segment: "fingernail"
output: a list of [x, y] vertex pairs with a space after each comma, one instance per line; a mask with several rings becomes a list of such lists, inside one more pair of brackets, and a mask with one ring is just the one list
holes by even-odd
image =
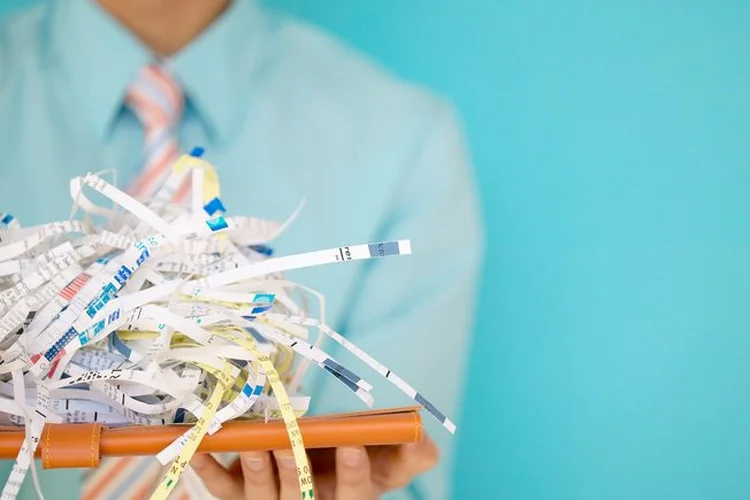
[[351, 467], [354, 467], [359, 465], [362, 459], [362, 453], [360, 449], [354, 448], [341, 448], [341, 457], [344, 464]]
[[198, 470], [204, 468], [207, 464], [207, 459], [204, 455], [200, 454], [193, 456], [190, 462], [191, 467], [194, 469]]
[[265, 462], [262, 456], [254, 455], [243, 455], [242, 459], [245, 464], [250, 470], [258, 472], [264, 470]]
[[290, 455], [283, 455], [279, 457], [279, 467], [286, 469], [295, 469], [296, 467], [295, 461], [293, 455], [289, 454]]

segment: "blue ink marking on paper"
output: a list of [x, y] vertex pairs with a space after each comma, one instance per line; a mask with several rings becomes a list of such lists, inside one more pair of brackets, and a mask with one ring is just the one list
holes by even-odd
[[272, 303], [275, 299], [275, 294], [256, 294], [254, 300], [255, 303]]
[[[258, 331], [253, 328], [246, 328], [246, 329], [253, 337], [258, 343], [265, 344], [269, 342], [263, 337], [261, 335]], [[254, 319], [256, 318], [250, 317], [244, 317], [242, 318], [249, 319]]]
[[387, 242], [383, 243], [370, 244], [368, 245], [370, 257], [383, 257], [393, 255], [398, 255], [400, 254], [397, 242]]
[[274, 251], [272, 248], [264, 245], [250, 245], [249, 248], [256, 252], [269, 257], [273, 255]]
[[323, 365], [328, 367], [334, 370], [338, 373], [352, 381], [357, 382], [363, 379], [346, 368], [335, 361], [329, 358], [328, 358], [323, 361]]
[[73, 338], [80, 333], [73, 327], [69, 328], [45, 354], [44, 356], [48, 361], [52, 361], [59, 353]]
[[128, 359], [133, 351], [125, 344], [122, 341], [118, 335], [113, 333], [110, 338], [111, 338], [111, 343], [112, 347], [122, 354]]
[[251, 312], [252, 315], [257, 315], [257, 314], [265, 312], [271, 309], [272, 309], [272, 304], [267, 304], [269, 305], [260, 306], [253, 308]]
[[446, 420], [446, 417], [435, 407], [428, 401], [418, 393], [415, 396], [415, 401], [422, 405], [429, 412], [439, 421], [443, 424]]
[[359, 386], [356, 385], [356, 383], [350, 380], [341, 374], [327, 366], [323, 366], [326, 370], [338, 379], [351, 390], [356, 393], [359, 389]]
[[204, 210], [209, 216], [213, 216], [215, 213], [220, 212], [225, 213], [226, 209], [221, 200], [217, 197], [215, 197], [204, 206]]
[[214, 219], [207, 220], [206, 223], [209, 228], [214, 232], [227, 228], [228, 225], [224, 217], [221, 216]]

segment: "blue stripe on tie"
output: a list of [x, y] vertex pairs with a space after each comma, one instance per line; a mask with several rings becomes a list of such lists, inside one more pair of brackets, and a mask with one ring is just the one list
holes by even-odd
[[174, 138], [172, 127], [161, 129], [161, 132], [144, 147], [144, 156], [145, 158], [144, 165], [149, 166], [153, 163], [154, 159], [160, 155], [164, 149], [168, 146], [170, 141]]
[[137, 89], [141, 91], [149, 97], [158, 105], [165, 114], [168, 120], [173, 119], [177, 110], [174, 109], [167, 98], [166, 94], [159, 88], [153, 80], [146, 78], [141, 78], [137, 84]]
[[[144, 168], [141, 174], [149, 172], [155, 167], [155, 160], [167, 152], [171, 142], [173, 144], [175, 140], [172, 131], [172, 127], [162, 129], [157, 137], [145, 145]], [[162, 185], [165, 179], [170, 173], [172, 169], [166, 168], [162, 173], [160, 177], [145, 187], [146, 191], [143, 193], [147, 196], [152, 196], [156, 190]]]
[[149, 456], [137, 456], [135, 460], [140, 462], [124, 476], [120, 475], [113, 478], [120, 482], [107, 498], [117, 499], [125, 497], [126, 492], [132, 495], [134, 491], [142, 486], [144, 477], [147, 471], [158, 463], [155, 457]]

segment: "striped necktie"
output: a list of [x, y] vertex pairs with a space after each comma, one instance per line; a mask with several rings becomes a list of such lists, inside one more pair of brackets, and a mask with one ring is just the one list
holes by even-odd
[[[139, 119], [144, 129], [144, 163], [139, 175], [126, 191], [142, 201], [152, 196], [168, 175], [179, 154], [179, 143], [176, 132], [183, 112], [184, 100], [180, 86], [166, 70], [156, 65], [149, 65], [141, 71], [127, 92], [126, 103]], [[81, 500], [147, 500], [155, 488], [164, 470], [155, 457], [102, 457], [99, 468], [88, 470], [84, 476], [81, 494]], [[189, 498], [181, 481], [170, 494], [170, 499], [185, 500]], [[175, 196], [177, 202], [184, 198], [189, 184], [185, 183]]]
[[[146, 200], [153, 195], [169, 174], [172, 166], [179, 157], [180, 149], [177, 132], [184, 108], [184, 97], [179, 84], [164, 67], [151, 63], [142, 70], [128, 89], [126, 100], [127, 105], [136, 114], [144, 129], [144, 161], [140, 173], [127, 190], [130, 194], [142, 201]], [[184, 198], [187, 188], [186, 183], [176, 196], [177, 200]]]

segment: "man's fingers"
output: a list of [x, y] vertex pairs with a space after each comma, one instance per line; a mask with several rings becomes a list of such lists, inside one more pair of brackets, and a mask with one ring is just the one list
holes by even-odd
[[299, 484], [297, 467], [291, 450], [279, 450], [274, 452], [275, 457], [278, 469], [278, 476], [280, 484], [280, 489], [279, 500], [300, 500], [301, 496], [301, 492]]
[[336, 450], [336, 500], [371, 500], [373, 497], [373, 487], [371, 479], [370, 462], [365, 448], [361, 447], [343, 447]]
[[242, 472], [244, 479], [244, 493], [246, 499], [259, 500], [278, 500], [278, 485], [276, 479], [272, 460], [269, 452], [248, 452], [246, 453], [240, 453], [240, 460]]
[[402, 449], [404, 461], [419, 474], [426, 472], [434, 467], [438, 464], [440, 457], [440, 451], [438, 447], [435, 443], [428, 435], [424, 434], [422, 441], [419, 442], [406, 444]]
[[221, 500], [241, 500], [245, 498], [242, 485], [242, 478], [231, 474], [209, 454], [195, 454], [191, 460], [190, 465], [196, 473], [202, 480], [209, 492], [215, 497]]
[[440, 456], [438, 446], [425, 434], [422, 441], [399, 446], [395, 455], [377, 457], [385, 460], [378, 460], [377, 465], [373, 467], [373, 483], [384, 491], [389, 491], [402, 488], [408, 485], [413, 479], [435, 467], [439, 461]]

